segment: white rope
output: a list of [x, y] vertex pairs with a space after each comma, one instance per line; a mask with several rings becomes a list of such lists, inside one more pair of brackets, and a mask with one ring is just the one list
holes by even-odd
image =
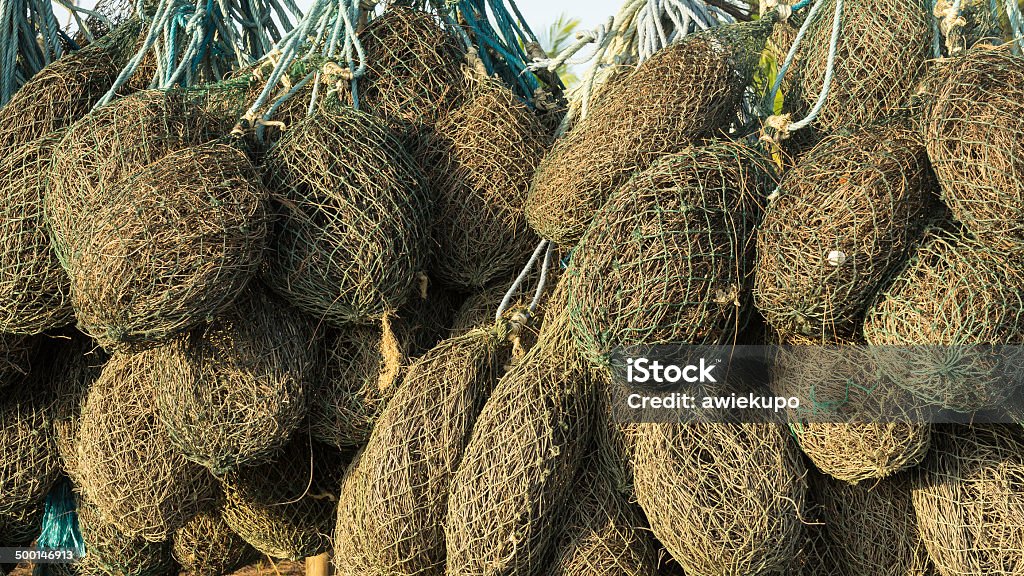
[[825, 75], [823, 86], [819, 94], [817, 102], [808, 115], [803, 120], [790, 124], [787, 128], [789, 132], [795, 132], [811, 124], [819, 115], [827, 99], [834, 76], [835, 60], [840, 32], [842, 27], [841, 23], [844, 0], [836, 0], [836, 7], [831, 36]]
[[[504, 296], [495, 315], [495, 321], [499, 321], [510, 305], [513, 298], [535, 265], [541, 254], [549, 245], [549, 240], [542, 240], [537, 247], [526, 265]], [[549, 259], [545, 257], [545, 262]]]

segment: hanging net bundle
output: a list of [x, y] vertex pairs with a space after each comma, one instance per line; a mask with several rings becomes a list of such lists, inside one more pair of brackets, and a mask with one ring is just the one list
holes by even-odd
[[172, 541], [172, 553], [174, 558], [181, 566], [182, 574], [193, 576], [222, 576], [233, 572], [257, 560], [260, 556], [257, 552], [229, 528], [218, 512], [205, 512], [196, 516], [174, 534]]
[[311, 382], [320, 378], [322, 359], [314, 321], [270, 296], [262, 286], [255, 282], [242, 295], [233, 307], [203, 327], [195, 329], [145, 353], [150, 377], [154, 385], [157, 414], [173, 445], [182, 455], [219, 475], [239, 467], [265, 462], [286, 443], [305, 420]]
[[742, 327], [752, 285], [753, 229], [760, 217], [760, 195], [771, 171], [769, 162], [755, 152], [735, 143], [720, 143], [701, 148], [691, 148], [663, 158], [625, 184], [595, 216], [593, 224], [574, 251], [568, 277], [570, 322], [575, 336], [588, 359], [601, 364], [616, 347], [680, 343], [707, 344], [726, 342]]
[[566, 247], [575, 245], [586, 231], [594, 215], [614, 191], [636, 172], [646, 169], [657, 159], [727, 128], [737, 115], [745, 88], [749, 85], [774, 19], [768, 18], [759, 22], [723, 27], [690, 36], [668, 47], [604, 89], [587, 116], [559, 140], [540, 164], [527, 199], [527, 217], [532, 227], [542, 236]]
[[278, 220], [264, 276], [269, 286], [304, 311], [337, 326], [378, 321], [382, 316], [394, 313], [406, 301], [428, 260], [427, 228], [432, 206], [412, 160], [384, 126], [367, 114], [348, 110], [331, 115], [317, 113], [291, 128], [269, 153], [266, 162], [267, 180], [277, 204]]
[[903, 265], [920, 237], [924, 223], [937, 211], [936, 187], [921, 137], [905, 125], [887, 123], [852, 134], [830, 136], [814, 147], [782, 181], [778, 195], [769, 202], [758, 235], [758, 257], [756, 265], [755, 304], [772, 327], [784, 333], [825, 339], [854, 337], [859, 330], [864, 313], [878, 289]]
[[496, 329], [479, 329], [443, 342], [413, 363], [391, 400], [383, 410], [364, 450], [350, 468], [343, 482], [339, 506], [334, 559], [339, 573], [377, 575], [414, 574], [444, 570], [446, 558], [443, 526], [451, 484], [479, 413], [502, 373], [511, 353], [506, 334]]
[[86, 555], [70, 567], [71, 573], [86, 576], [176, 576], [180, 570], [172, 555], [171, 543], [167, 541], [151, 542], [126, 535], [120, 528], [120, 523], [106, 521], [98, 508], [79, 495], [77, 499], [77, 510], [78, 522], [86, 550]]

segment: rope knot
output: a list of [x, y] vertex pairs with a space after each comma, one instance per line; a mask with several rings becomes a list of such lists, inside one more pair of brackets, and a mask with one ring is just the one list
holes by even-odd
[[782, 141], [787, 139], [791, 136], [790, 127], [792, 123], [792, 115], [788, 113], [784, 114], [772, 115], [765, 119], [765, 123], [762, 131], [761, 140], [778, 145]]

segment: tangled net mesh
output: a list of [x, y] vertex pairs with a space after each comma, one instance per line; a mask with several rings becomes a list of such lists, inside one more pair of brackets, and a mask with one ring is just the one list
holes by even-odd
[[166, 542], [175, 531], [197, 514], [213, 506], [214, 482], [208, 471], [178, 453], [157, 418], [150, 375], [151, 361], [143, 353], [135, 355], [117, 354], [106, 364], [100, 377], [90, 388], [83, 410], [75, 448], [75, 475], [87, 500], [95, 505], [104, 519], [117, 523], [118, 530], [130, 538], [156, 542]]
[[81, 415], [89, 390], [102, 373], [102, 369], [109, 358], [93, 340], [75, 329], [69, 328], [52, 336], [45, 344], [48, 355], [45, 360], [46, 379], [56, 402], [52, 419], [52, 425], [62, 470], [73, 480], [77, 480], [76, 453], [75, 446], [81, 422]]
[[303, 435], [297, 435], [273, 461], [255, 466], [242, 468], [227, 474], [220, 479], [225, 498], [221, 514], [230, 529], [261, 553], [274, 558], [293, 560], [314, 556], [328, 551], [336, 513], [337, 493], [345, 463], [341, 456], [332, 449], [315, 443]]
[[77, 499], [77, 510], [79, 527], [86, 547], [86, 555], [70, 567], [71, 571], [80, 575], [125, 576], [171, 576], [179, 573], [179, 567], [172, 556], [171, 543], [167, 541], [151, 542], [127, 535], [120, 530], [120, 524], [108, 522], [98, 508], [80, 495]]
[[174, 534], [172, 541], [172, 556], [181, 565], [182, 573], [197, 576], [222, 576], [230, 573], [257, 560], [259, 556], [257, 552], [229, 528], [218, 512], [205, 512], [196, 516]]
[[567, 276], [569, 317], [575, 337], [589, 360], [602, 364], [616, 347], [678, 343], [721, 343], [731, 338], [742, 326], [743, 311], [748, 307], [752, 279], [753, 229], [760, 217], [759, 192], [771, 173], [768, 161], [737, 143], [722, 143], [686, 150], [661, 159], [618, 190], [594, 218], [593, 225], [575, 249]]
[[773, 424], [644, 424], [637, 425], [634, 479], [637, 499], [647, 516], [654, 534], [688, 574], [756, 574], [782, 570], [790, 565], [803, 544], [805, 536], [803, 522], [807, 493], [806, 472], [796, 445], [782, 428]]
[[417, 574], [444, 570], [446, 559], [443, 526], [451, 484], [479, 413], [498, 380], [512, 350], [505, 335], [496, 329], [479, 329], [443, 342], [413, 363], [393, 398], [383, 410], [365, 449], [351, 467], [343, 481], [335, 537], [335, 562], [339, 573], [376, 575]]
[[779, 196], [769, 203], [758, 231], [754, 299], [758, 308], [772, 327], [786, 334], [825, 338], [849, 338], [858, 334], [864, 314], [878, 290], [905, 261], [922, 232], [924, 222], [937, 211], [934, 179], [921, 137], [906, 124], [878, 125], [850, 135], [834, 135], [822, 141], [782, 180]]
[[511, 91], [496, 81], [482, 80], [475, 84], [472, 97], [462, 106], [449, 113], [437, 126], [435, 136], [429, 139], [424, 165], [428, 183], [436, 198], [435, 219], [432, 227], [435, 252], [431, 269], [432, 276], [445, 285], [460, 290], [482, 289], [493, 280], [509, 274], [527, 258], [539, 240], [526, 223], [525, 206], [529, 181], [545, 152], [547, 139], [544, 128], [531, 110]]
[[1019, 427], [991, 425], [970, 427], [954, 426], [937, 427], [934, 434], [934, 449], [922, 468], [912, 494], [918, 529], [931, 559], [942, 574], [952, 576], [972, 574], [1018, 574], [1024, 571], [1024, 500], [1021, 496], [1024, 485], [1024, 438]]
[[979, 47], [940, 68], [941, 75], [934, 81], [934, 94], [929, 94], [926, 115], [925, 131], [928, 153], [941, 186], [942, 197], [955, 217], [969, 231], [995, 246], [1010, 250], [1019, 250], [1024, 240], [1024, 146], [1019, 134], [1024, 130], [1024, 58], [1011, 54], [1008, 48], [995, 49]]
[[921, 400], [949, 409], [966, 412], [997, 407], [1014, 394], [1020, 383], [1019, 379], [1007, 379], [1008, 375], [1020, 374], [1024, 362], [1016, 352], [1001, 353], [990, 345], [1020, 344], [1024, 317], [1024, 274], [1014, 261], [1005, 255], [966, 236], [937, 228], [927, 230], [922, 244], [906, 267], [879, 296], [867, 314], [864, 326], [864, 336], [869, 344], [877, 346], [906, 347], [904, 354], [892, 353], [893, 366], [885, 367], [893, 381]]
[[287, 132], [266, 157], [267, 177], [280, 211], [264, 277], [270, 286], [304, 311], [342, 328], [347, 324], [371, 322], [392, 313], [405, 302], [429, 258], [428, 227], [432, 207], [412, 160], [384, 126], [367, 114], [346, 109], [338, 114], [309, 116]]
[[322, 364], [322, 353], [314, 322], [268, 294], [262, 286], [256, 284], [246, 290], [233, 307], [207, 324], [146, 353], [149, 373], [154, 386], [157, 415], [175, 448], [188, 459], [204, 466], [218, 475], [238, 467], [266, 461], [287, 442], [305, 420], [310, 383], [317, 381]]
[[540, 164], [528, 195], [526, 212], [530, 225], [542, 236], [566, 247], [574, 246], [585, 233], [593, 217], [613, 192], [636, 171], [645, 169], [661, 157], [727, 127], [737, 113], [745, 87], [749, 84], [771, 29], [770, 18], [759, 22], [718, 28], [688, 36], [678, 44], [669, 47], [641, 65], [632, 73], [608, 85], [593, 105], [588, 116], [558, 141]]
[[[914, 83], [925, 73], [931, 55], [932, 18], [919, 0], [860, 0], [844, 4], [841, 33], [838, 41], [831, 89], [817, 119], [818, 126], [829, 132], [852, 126], [867, 126], [897, 109], [910, 106]], [[813, 106], [825, 81], [836, 0], [826, 0], [802, 43], [806, 47], [799, 72], [805, 105]]]
[[567, 314], [563, 310], [559, 315], [547, 317], [536, 345], [502, 377], [478, 418], [451, 486], [445, 531], [449, 573], [476, 575], [503, 573], [529, 574], [538, 573], [549, 565], [573, 483], [591, 443], [594, 415], [594, 398], [585, 360], [575, 351], [569, 331]]
[[812, 473], [811, 486], [822, 524], [816, 534], [818, 541], [815, 550], [826, 572], [843, 576], [932, 576], [936, 574], [918, 532], [911, 497], [912, 477], [908, 474], [901, 474], [879, 482], [853, 485]]
[[[0, 513], [0, 541], [6, 546], [27, 547], [33, 544], [39, 536], [45, 510], [44, 502], [40, 502], [13, 513]], [[0, 575], [4, 568], [0, 567]]]
[[31, 366], [31, 362], [37, 340], [30, 337], [4, 333], [0, 333], [0, 389], [20, 382], [21, 378], [28, 374]]
[[0, 404], [0, 525], [9, 518], [13, 519], [43, 505], [47, 494], [60, 476], [60, 462], [51, 422], [56, 408], [54, 395], [45, 388], [48, 382], [33, 374], [6, 390]]

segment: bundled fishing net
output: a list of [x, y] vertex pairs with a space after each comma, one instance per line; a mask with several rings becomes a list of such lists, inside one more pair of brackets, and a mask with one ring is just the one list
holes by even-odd
[[906, 267], [877, 299], [869, 311], [864, 326], [864, 335], [868, 343], [877, 346], [908, 347], [905, 355], [893, 354], [896, 366], [890, 369], [893, 381], [921, 400], [946, 408], [965, 412], [998, 407], [1015, 393], [1019, 380], [1007, 381], [1007, 375], [1019, 374], [1022, 361], [1018, 354], [993, 352], [989, 345], [1015, 345], [1021, 343], [1021, 329], [1024, 324], [1024, 274], [1013, 259], [964, 235], [934, 228], [927, 231], [923, 243]]
[[934, 80], [934, 94], [929, 94], [925, 131], [928, 151], [941, 187], [942, 197], [956, 218], [972, 233], [1005, 249], [1016, 249], [1024, 239], [1024, 145], [1020, 138], [1024, 125], [1024, 59], [1005, 48], [997, 49], [980, 47], [940, 67]]
[[335, 538], [335, 562], [339, 573], [393, 575], [443, 571], [446, 557], [443, 526], [451, 484], [479, 413], [502, 373], [511, 352], [506, 333], [496, 329], [478, 329], [443, 342], [412, 364], [393, 397], [381, 414], [365, 449], [350, 468], [343, 482]]
[[936, 574], [918, 532], [911, 496], [912, 479], [907, 473], [877, 482], [853, 485], [812, 473], [811, 485], [822, 524], [817, 531], [816, 552], [822, 565], [821, 572], [843, 576], [930, 576]]
[[140, 538], [150, 542], [163, 542], [194, 516], [213, 505], [214, 480], [204, 468], [185, 459], [174, 447], [169, 436], [159, 423], [154, 403], [149, 361], [144, 354], [132, 355], [118, 354], [105, 365], [100, 377], [90, 388], [83, 410], [75, 448], [75, 476], [83, 495], [96, 506], [103, 518], [110, 522], [117, 522], [118, 530], [133, 539]]
[[107, 521], [98, 508], [79, 495], [77, 511], [78, 522], [87, 553], [71, 567], [72, 572], [85, 576], [170, 576], [179, 574], [179, 568], [172, 555], [171, 543], [167, 541], [151, 542], [127, 535], [121, 529], [121, 523]]
[[428, 259], [427, 230], [431, 205], [412, 160], [386, 128], [367, 114], [346, 110], [330, 115], [314, 114], [290, 129], [269, 153], [266, 163], [268, 181], [276, 195], [280, 213], [264, 276], [270, 286], [304, 311], [336, 325], [371, 322], [392, 313], [405, 302]]
[[34, 338], [18, 335], [0, 333], [0, 388], [20, 382], [21, 378], [28, 374], [36, 342]]
[[752, 151], [732, 142], [685, 150], [663, 158], [625, 184], [594, 217], [594, 223], [574, 251], [569, 272], [569, 314], [574, 334], [588, 358], [601, 364], [616, 347], [678, 343], [721, 343], [732, 337], [742, 325], [742, 312], [748, 304], [751, 285], [752, 231], [761, 215], [758, 194], [766, 180], [768, 162]]
[[[72, 297], [80, 326], [106, 346], [165, 339], [228, 307], [257, 271], [267, 235], [266, 192], [259, 184], [258, 174], [243, 151], [224, 144], [208, 144], [177, 150], [155, 161], [99, 198], [69, 198], [56, 195], [48, 203], [48, 217], [55, 232], [59, 254], [72, 281]], [[89, 207], [94, 211], [75, 212]]]
[[931, 559], [942, 574], [953, 576], [984, 574], [1019, 574], [1024, 572], [1024, 500], [1021, 496], [1021, 483], [1024, 478], [1024, 439], [1018, 426], [937, 427], [934, 437], [934, 450], [924, 464], [912, 494], [919, 532]]
[[172, 553], [174, 558], [181, 566], [183, 574], [198, 576], [224, 576], [258, 559], [258, 553], [228, 527], [219, 514], [215, 512], [204, 512], [195, 517], [175, 533], [172, 540]]
[[429, 184], [436, 195], [436, 204], [433, 237], [436, 246], [431, 272], [443, 284], [462, 290], [477, 290], [512, 272], [532, 250], [539, 240], [527, 224], [524, 208], [529, 180], [545, 152], [547, 137], [544, 129], [533, 112], [508, 89], [493, 81], [481, 80], [474, 87], [472, 95], [466, 103], [446, 116], [436, 127], [436, 135], [430, 139], [424, 165]]
[[5, 391], [0, 403], [0, 524], [4, 524], [6, 518], [18, 518], [34, 508], [42, 508], [47, 494], [60, 475], [60, 464], [51, 421], [54, 414], [54, 397], [45, 387], [46, 382], [34, 376], [22, 377], [22, 381]]
[[[843, 3], [841, 13], [837, 14], [837, 0], [826, 0], [813, 8], [807, 33], [801, 44], [803, 51], [799, 73], [805, 105], [815, 107], [817, 124], [827, 132], [851, 127], [865, 127], [895, 110], [909, 105], [916, 80], [925, 72], [928, 61], [931, 57], [932, 18], [920, 0], [864, 0]], [[823, 106], [818, 108], [819, 90], [830, 79]], [[833, 55], [832, 42], [836, 16], [841, 24]]]
[[43, 502], [37, 502], [23, 509], [10, 513], [0, 513], [0, 542], [5, 546], [31, 546], [39, 536], [45, 510]]
[[634, 462], [634, 479], [637, 500], [646, 513], [654, 534], [689, 575], [696, 576], [758, 574], [779, 571], [788, 567], [804, 543], [803, 521], [807, 490], [804, 466], [796, 446], [782, 428], [772, 424], [649, 424], [638, 424]]
[[757, 238], [757, 256], [754, 301], [773, 328], [787, 334], [799, 334], [828, 339], [834, 335], [843, 338], [853, 337], [859, 330], [863, 315], [878, 289], [898, 270], [918, 241], [924, 222], [938, 209], [934, 200], [935, 184], [921, 137], [907, 126], [900, 124], [884, 124], [854, 133], [831, 136], [816, 145], [782, 181], [778, 195], [769, 202]]
[[448, 573], [474, 575], [502, 573], [537, 574], [549, 565], [575, 479], [592, 440], [594, 400], [586, 364], [573, 347], [565, 310], [546, 318], [536, 345], [502, 377], [477, 420], [451, 487], [445, 529]]
[[605, 88], [586, 117], [558, 141], [539, 167], [528, 196], [526, 209], [529, 223], [542, 236], [568, 247], [576, 244], [586, 231], [593, 217], [613, 192], [635, 172], [646, 169], [657, 159], [727, 127], [737, 113], [744, 90], [750, 82], [774, 19], [768, 18], [754, 23], [722, 27], [692, 35], [665, 49], [627, 75]]
[[319, 555], [330, 548], [330, 535], [333, 531], [337, 504], [337, 490], [345, 463], [332, 449], [317, 445], [304, 436], [296, 436], [273, 461], [251, 467], [241, 468], [220, 478], [225, 497], [221, 514], [230, 529], [261, 553], [274, 558], [294, 560]]
[[321, 347], [314, 322], [268, 294], [262, 286], [256, 284], [245, 291], [233, 307], [208, 324], [144, 353], [154, 388], [157, 414], [173, 445], [182, 455], [219, 475], [235, 468], [264, 461], [286, 444], [305, 418], [311, 383], [319, 379], [322, 368]]

